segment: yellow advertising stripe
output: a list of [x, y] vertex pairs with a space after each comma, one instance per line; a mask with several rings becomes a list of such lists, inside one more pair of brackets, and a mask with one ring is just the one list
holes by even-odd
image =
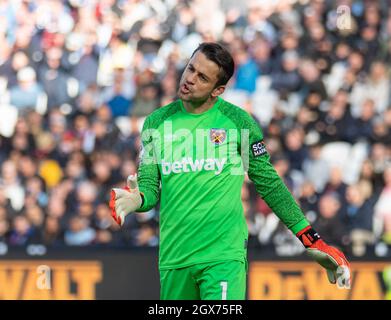
[[[102, 264], [98, 261], [58, 260], [4, 260], [0, 262], [0, 299], [13, 299], [11, 300], [26, 299], [30, 300], [40, 299], [49, 300], [53, 299], [70, 300], [79, 299], [86, 300], [95, 299], [96, 295], [96, 284], [102, 281]], [[71, 283], [75, 284], [75, 289], [71, 289]]]
[[[279, 261], [264, 261], [260, 262], [256, 261], [250, 263], [250, 268], [262, 267], [263, 268], [269, 268], [274, 271], [277, 269], [280, 271], [299, 271], [305, 269], [318, 269], [323, 270], [323, 268], [314, 262], [310, 261], [306, 262], [301, 262]], [[352, 270], [359, 269], [363, 269], [370, 268], [370, 270], [374, 270], [381, 271], [386, 267], [391, 266], [391, 261], [389, 262], [351, 262], [350, 265]]]
[[385, 285], [382, 280], [381, 275], [385, 268], [391, 266], [391, 262], [362, 262], [352, 263], [352, 285], [351, 290], [341, 290], [335, 285], [328, 282], [325, 270], [313, 262], [267, 261], [260, 262], [251, 262], [249, 270], [249, 299], [262, 300], [300, 300], [304, 299], [315, 300], [328, 300], [330, 299], [343, 300], [349, 299], [378, 300], [386, 298], [384, 289]]

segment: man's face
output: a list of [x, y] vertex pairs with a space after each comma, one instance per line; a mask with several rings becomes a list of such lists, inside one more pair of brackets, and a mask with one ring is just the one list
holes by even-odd
[[215, 87], [218, 81], [220, 71], [218, 65], [214, 62], [208, 59], [202, 52], [198, 51], [194, 55], [189, 62], [184, 71], [181, 78], [178, 91], [178, 97], [184, 101], [189, 102], [201, 102], [206, 101], [209, 97], [220, 95], [224, 90], [224, 86]]

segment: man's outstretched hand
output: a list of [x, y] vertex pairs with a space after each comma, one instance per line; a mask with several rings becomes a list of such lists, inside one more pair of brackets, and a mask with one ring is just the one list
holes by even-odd
[[296, 234], [296, 235], [306, 248], [308, 255], [326, 269], [328, 278], [331, 284], [336, 284], [340, 288], [350, 289], [351, 283], [351, 272], [349, 263], [343, 253], [336, 248], [328, 245], [324, 242], [311, 226], [308, 226]]
[[137, 174], [128, 176], [127, 181], [127, 186], [123, 188], [113, 188], [111, 191], [111, 196], [109, 206], [111, 210], [111, 214], [115, 221], [121, 226], [123, 225], [126, 216], [130, 213], [135, 211], [141, 207], [142, 203], [142, 198], [138, 188]]

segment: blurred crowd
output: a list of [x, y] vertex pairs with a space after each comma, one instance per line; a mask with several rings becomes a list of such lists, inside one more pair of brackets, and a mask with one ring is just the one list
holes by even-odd
[[[41, 244], [49, 246], [76, 246], [95, 245], [118, 246], [158, 246], [159, 208], [129, 216], [123, 228], [119, 228], [111, 218], [108, 203], [111, 187], [124, 185], [127, 175], [136, 172], [140, 147], [140, 131], [145, 117], [157, 108], [175, 100], [178, 80], [193, 50], [203, 41], [218, 41], [230, 49], [237, 67], [223, 98], [242, 107], [254, 116], [264, 130], [266, 145], [274, 165], [316, 230], [331, 243], [360, 257], [373, 247], [378, 255], [384, 255], [391, 244], [391, 93], [390, 73], [391, 53], [391, 7], [388, 1], [313, 0], [247, 1], [222, 0], [0, 0], [0, 242], [10, 246]], [[250, 234], [249, 247], [272, 248], [280, 255], [294, 255], [302, 252], [302, 246], [282, 224], [256, 192], [253, 184], [247, 178], [241, 193]]]

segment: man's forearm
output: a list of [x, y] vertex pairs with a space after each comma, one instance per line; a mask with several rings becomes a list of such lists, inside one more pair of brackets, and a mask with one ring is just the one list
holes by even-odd
[[159, 192], [152, 189], [150, 190], [148, 190], [148, 188], [141, 189], [140, 187], [140, 191], [142, 198], [142, 204], [140, 208], [135, 211], [140, 212], [145, 212], [150, 210], [154, 207], [155, 207], [158, 201], [159, 197]]
[[257, 191], [267, 204], [286, 226], [295, 234], [302, 229], [309, 225], [302, 211], [291, 193], [272, 165], [271, 165], [269, 156], [265, 154], [265, 156], [254, 159], [250, 163], [249, 171], [248, 173], [250, 178], [254, 183]]
[[302, 211], [292, 195], [288, 189], [285, 185], [281, 179], [278, 183], [277, 181], [271, 193], [270, 192], [263, 198], [267, 204], [286, 226], [295, 234], [301, 230], [309, 225], [309, 223], [305, 217]]
[[158, 203], [159, 197], [160, 186], [159, 173], [157, 164], [140, 164], [138, 172], [138, 179], [139, 189], [143, 199], [141, 207], [136, 212], [143, 212], [151, 210]]

